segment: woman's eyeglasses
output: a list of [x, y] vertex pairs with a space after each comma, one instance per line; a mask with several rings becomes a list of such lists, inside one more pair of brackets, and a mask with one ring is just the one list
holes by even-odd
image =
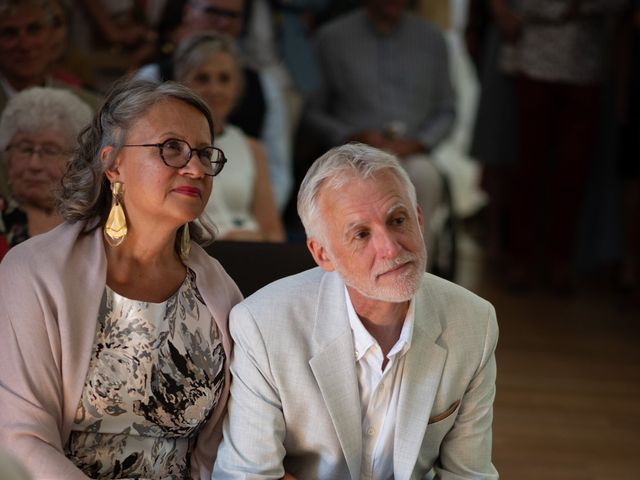
[[204, 169], [204, 173], [209, 176], [215, 176], [219, 174], [223, 168], [227, 160], [222, 150], [212, 146], [207, 146], [199, 148], [192, 148], [186, 141], [177, 139], [169, 139], [161, 143], [151, 144], [127, 144], [122, 147], [154, 147], [159, 149], [160, 156], [162, 160], [167, 166], [179, 169], [185, 167], [191, 159], [194, 152]]

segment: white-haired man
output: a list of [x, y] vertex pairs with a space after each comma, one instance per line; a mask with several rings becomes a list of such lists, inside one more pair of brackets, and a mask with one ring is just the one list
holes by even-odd
[[495, 392], [497, 325], [493, 306], [466, 290], [425, 272], [426, 251], [423, 239], [421, 213], [410, 178], [394, 156], [364, 144], [349, 144], [330, 150], [313, 164], [301, 185], [297, 208], [308, 235], [307, 245], [319, 267], [273, 283], [240, 303], [230, 314], [230, 330], [236, 342], [231, 367], [233, 378], [224, 435], [212, 478], [282, 478], [285, 472], [299, 479], [498, 479], [491, 457], [492, 406]]

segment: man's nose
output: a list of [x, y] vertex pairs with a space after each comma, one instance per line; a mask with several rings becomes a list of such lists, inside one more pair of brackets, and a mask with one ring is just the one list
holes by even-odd
[[401, 250], [401, 246], [395, 233], [385, 229], [378, 231], [374, 236], [374, 243], [378, 256], [385, 258], [395, 258]]

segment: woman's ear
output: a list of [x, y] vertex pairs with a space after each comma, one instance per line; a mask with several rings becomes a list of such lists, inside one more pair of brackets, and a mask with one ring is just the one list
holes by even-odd
[[120, 160], [118, 155], [116, 158], [110, 158], [113, 154], [114, 146], [106, 146], [101, 149], [99, 154], [101, 162], [104, 164], [112, 163], [105, 171], [105, 175], [112, 184], [114, 180], [118, 180], [120, 176], [119, 168]]

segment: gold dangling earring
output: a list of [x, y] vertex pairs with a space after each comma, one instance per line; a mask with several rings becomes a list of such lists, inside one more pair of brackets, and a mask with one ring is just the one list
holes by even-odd
[[128, 232], [125, 214], [122, 205], [122, 198], [124, 190], [124, 186], [122, 182], [116, 181], [111, 184], [112, 196], [112, 206], [103, 230], [104, 236], [107, 241], [111, 246], [115, 247], [121, 244], [124, 240]]
[[180, 241], [180, 256], [183, 261], [187, 262], [190, 252], [190, 240], [189, 225], [188, 223], [184, 225], [182, 235]]

